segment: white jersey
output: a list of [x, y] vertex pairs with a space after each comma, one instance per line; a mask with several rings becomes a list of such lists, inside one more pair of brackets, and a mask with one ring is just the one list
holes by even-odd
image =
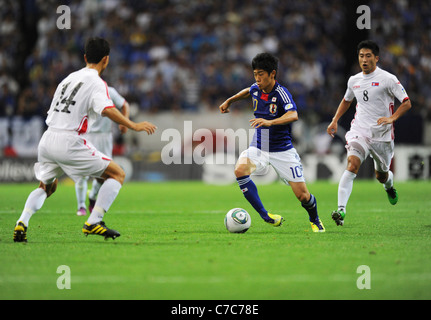
[[[101, 116], [91, 125], [91, 127], [88, 132], [91, 133], [110, 133], [112, 129], [112, 122], [109, 118]], [[120, 95], [115, 88], [109, 86], [108, 89], [108, 93], [110, 98], [113, 102], [116, 108], [120, 110], [121, 110], [125, 102], [125, 98]]]
[[86, 133], [93, 123], [101, 114], [104, 109], [114, 107], [114, 103], [109, 97], [107, 84], [99, 77], [97, 70], [85, 67], [85, 68], [72, 73], [63, 80], [58, 86], [56, 90], [47, 116], [46, 123], [49, 127], [57, 130], [74, 131], [80, 134]]
[[369, 74], [365, 74], [361, 72], [349, 78], [346, 92], [343, 100], [352, 101], [354, 97], [357, 100], [356, 113], [351, 125], [351, 130], [360, 132], [368, 138], [378, 141], [390, 141], [394, 140], [394, 131], [393, 124], [387, 125], [378, 125], [377, 120], [382, 117], [390, 117], [394, 111], [394, 96], [402, 103], [409, 98], [405, 90], [395, 75], [376, 67], [375, 71]]

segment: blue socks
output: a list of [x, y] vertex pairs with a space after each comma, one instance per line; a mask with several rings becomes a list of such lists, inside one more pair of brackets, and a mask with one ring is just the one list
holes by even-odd
[[[264, 207], [262, 203], [258, 194], [257, 187], [251, 179], [249, 175], [248, 175], [237, 178], [238, 184], [245, 197], [248, 201], [266, 222], [271, 219], [268, 215], [268, 211]], [[301, 203], [302, 207], [308, 212], [310, 222], [313, 222], [319, 219], [317, 209], [317, 203], [316, 198], [311, 193], [308, 201]]]
[[317, 209], [317, 202], [315, 197], [313, 196], [315, 195], [310, 194], [310, 198], [308, 202], [305, 202], [301, 203], [302, 207], [305, 208], [309, 215], [309, 220], [312, 222], [317, 221], [315, 220], [319, 219]]
[[248, 201], [253, 207], [260, 215], [265, 221], [269, 220], [270, 218], [267, 211], [264, 207], [259, 197], [256, 185], [254, 183], [251, 179], [249, 175], [248, 175], [241, 177], [237, 178], [237, 181], [242, 192], [245, 197]]

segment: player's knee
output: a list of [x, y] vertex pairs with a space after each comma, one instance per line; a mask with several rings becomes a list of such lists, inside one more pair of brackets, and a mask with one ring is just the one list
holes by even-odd
[[52, 183], [45, 185], [44, 183], [40, 182], [39, 188], [41, 188], [46, 192], [47, 196], [47, 198], [49, 197], [56, 191], [58, 183], [58, 179], [56, 178]]
[[124, 171], [119, 165], [112, 161], [107, 168], [102, 176], [102, 177], [104, 180], [108, 179], [112, 179], [116, 180], [122, 184], [123, 184], [126, 175]]
[[122, 184], [123, 184], [125, 179], [126, 175], [123, 169], [121, 167], [113, 178]]
[[247, 165], [243, 164], [236, 166], [234, 171], [235, 175], [237, 178], [242, 177], [248, 175], [250, 175], [251, 171], [249, 167]]
[[347, 170], [356, 174], [358, 173], [361, 163], [360, 159], [352, 156], [348, 158]]

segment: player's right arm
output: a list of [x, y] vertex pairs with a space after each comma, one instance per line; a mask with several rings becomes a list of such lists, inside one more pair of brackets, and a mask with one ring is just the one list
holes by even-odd
[[156, 126], [151, 123], [146, 121], [142, 122], [136, 123], [131, 120], [123, 115], [118, 109], [114, 108], [105, 108], [102, 112], [102, 116], [105, 116], [109, 118], [118, 124], [123, 125], [128, 128], [135, 131], [144, 131], [148, 133], [149, 135], [154, 133], [157, 128]]
[[345, 113], [349, 108], [353, 100], [354, 96], [353, 87], [354, 77], [350, 77], [347, 83], [347, 88], [343, 98], [339, 105], [335, 114], [331, 122], [327, 128], [327, 132], [333, 139], [338, 129], [338, 122], [339, 120]]
[[248, 98], [250, 95], [250, 88], [246, 88], [234, 95], [229, 98], [219, 106], [221, 113], [229, 113], [229, 109], [230, 105], [234, 102]]
[[338, 122], [339, 120], [345, 113], [349, 108], [353, 100], [352, 101], [348, 101], [343, 98], [339, 105], [334, 117], [333, 118], [331, 122], [327, 128], [327, 133], [333, 137], [334, 137], [337, 132], [338, 128]]

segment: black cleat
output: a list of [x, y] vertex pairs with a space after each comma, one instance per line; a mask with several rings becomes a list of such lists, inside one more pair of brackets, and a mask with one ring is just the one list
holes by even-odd
[[20, 221], [15, 227], [14, 229], [14, 233], [13, 238], [14, 242], [27, 242], [27, 228], [24, 224], [24, 223]]
[[398, 194], [397, 190], [392, 187], [390, 189], [386, 190], [389, 202], [393, 205], [397, 204], [398, 200]]
[[343, 226], [344, 224], [345, 212], [342, 210], [335, 210], [337, 211], [333, 211], [331, 215], [332, 218], [335, 222], [337, 226]]
[[92, 234], [104, 236], [104, 237], [106, 241], [109, 237], [110, 238], [114, 239], [120, 236], [120, 233], [114, 230], [108, 228], [102, 220], [98, 223], [90, 225], [86, 221], [82, 229], [82, 232], [87, 236], [90, 234]]

